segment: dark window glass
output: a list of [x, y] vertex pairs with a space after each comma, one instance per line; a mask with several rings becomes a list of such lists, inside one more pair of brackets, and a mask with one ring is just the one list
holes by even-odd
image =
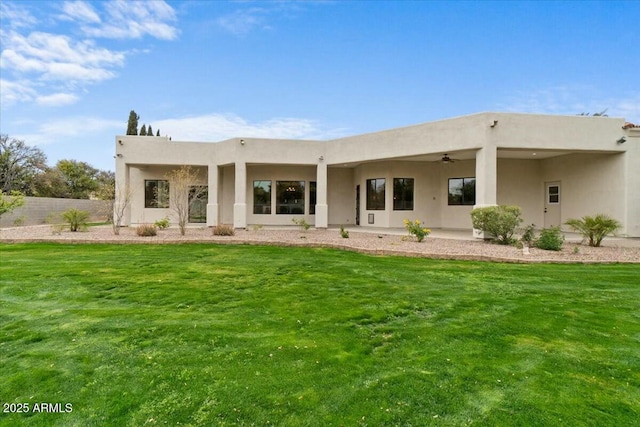
[[145, 208], [169, 208], [169, 182], [166, 180], [145, 180]]
[[191, 186], [189, 189], [189, 198], [188, 223], [206, 223], [206, 214], [208, 198], [208, 190], [207, 186]]
[[559, 202], [559, 186], [549, 186], [548, 189], [548, 203], [551, 204], [558, 204]]
[[450, 178], [448, 184], [448, 205], [475, 205], [475, 180], [474, 176], [469, 178]]
[[414, 178], [394, 178], [394, 194], [393, 196], [394, 210], [413, 210], [414, 206]]
[[313, 215], [315, 214], [316, 200], [317, 195], [316, 190], [316, 182], [312, 181], [309, 184], [309, 214]]
[[376, 179], [369, 179], [366, 181], [367, 189], [366, 210], [385, 210], [385, 178], [378, 178]]
[[254, 181], [254, 201], [253, 214], [271, 214], [271, 181], [266, 181], [263, 180], [259, 181]]
[[305, 214], [305, 181], [276, 181], [276, 214]]

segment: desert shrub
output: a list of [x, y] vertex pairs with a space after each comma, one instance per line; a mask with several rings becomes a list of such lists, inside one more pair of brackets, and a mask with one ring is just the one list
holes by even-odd
[[580, 219], [569, 219], [564, 223], [569, 226], [575, 231], [581, 234], [583, 238], [588, 239], [589, 246], [598, 247], [600, 246], [603, 239], [609, 234], [613, 234], [622, 226], [620, 222], [605, 214], [598, 214], [594, 216], [585, 216]]
[[535, 247], [545, 250], [550, 250], [557, 251], [561, 250], [564, 241], [564, 237], [560, 230], [560, 227], [551, 227], [542, 229], [538, 238], [535, 242]]
[[212, 228], [212, 234], [218, 236], [234, 236], [235, 232], [234, 228], [230, 225], [217, 225]]
[[521, 210], [518, 206], [498, 205], [500, 206], [494, 206], [478, 208], [472, 210], [471, 215], [473, 227], [491, 235], [493, 240], [500, 244], [508, 245], [514, 242], [513, 235], [516, 229], [522, 222]]
[[533, 247], [536, 239], [535, 232], [535, 224], [531, 224], [523, 228], [521, 238], [522, 243], [528, 247]]
[[349, 232], [346, 230], [345, 229], [343, 225], [341, 225], [340, 228], [340, 234], [342, 238], [349, 238]]
[[298, 226], [300, 227], [301, 231], [306, 231], [310, 228], [310, 224], [303, 218], [292, 218], [292, 222]]
[[159, 229], [162, 230], [168, 228], [170, 225], [169, 218], [166, 218], [165, 216], [165, 218], [155, 221], [154, 225]]
[[142, 224], [136, 227], [136, 234], [139, 236], [145, 237], [152, 236], [156, 236], [157, 234], [157, 228], [155, 225], [151, 224]]
[[5, 193], [0, 190], [0, 216], [6, 213], [10, 213], [17, 208], [25, 204], [25, 200], [24, 195], [20, 192], [15, 190], [10, 193]]
[[17, 227], [22, 226], [25, 224], [26, 218], [24, 215], [17, 218], [13, 221], [13, 225]]
[[403, 222], [405, 227], [407, 230], [410, 236], [415, 236], [418, 242], [422, 242], [426, 236], [430, 234], [431, 230], [424, 227], [420, 220], [411, 221], [406, 218]]
[[61, 213], [64, 220], [69, 226], [70, 232], [75, 232], [81, 230], [86, 230], [88, 221], [90, 217], [90, 212], [80, 210], [73, 208]]

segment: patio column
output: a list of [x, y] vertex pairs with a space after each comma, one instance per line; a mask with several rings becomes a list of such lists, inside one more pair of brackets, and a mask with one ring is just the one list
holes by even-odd
[[[497, 147], [491, 144], [487, 144], [476, 152], [476, 199], [474, 208], [490, 206], [495, 206], [497, 203]], [[483, 232], [474, 229], [473, 233], [474, 237], [481, 238], [485, 237]]]
[[214, 164], [210, 164], [208, 167], [208, 191], [207, 214], [207, 226], [217, 226], [219, 219], [218, 192], [218, 166]]
[[327, 165], [324, 160], [320, 160], [317, 166], [316, 187], [316, 196], [315, 219], [315, 228], [328, 228], [328, 216], [327, 193]]
[[246, 193], [247, 189], [246, 182], [246, 163], [243, 161], [237, 161], [235, 164], [235, 200], [233, 212], [234, 212], [234, 228], [246, 228], [247, 223], [246, 220]]

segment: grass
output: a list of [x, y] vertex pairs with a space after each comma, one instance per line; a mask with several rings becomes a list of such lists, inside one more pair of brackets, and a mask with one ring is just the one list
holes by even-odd
[[[634, 425], [640, 417], [640, 271], [638, 265], [520, 265], [445, 261], [392, 257], [377, 257], [326, 249], [201, 245], [102, 245], [20, 244], [0, 246], [0, 393], [3, 402], [31, 404], [29, 414], [0, 414], [0, 426], [69, 426], [218, 425], [337, 426], [426, 425], [611, 426]], [[33, 405], [42, 402], [73, 405], [71, 413], [33, 413]]]

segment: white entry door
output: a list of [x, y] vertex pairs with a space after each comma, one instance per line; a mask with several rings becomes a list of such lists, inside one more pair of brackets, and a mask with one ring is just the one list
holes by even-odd
[[561, 225], [561, 188], [559, 180], [554, 182], [549, 182], [545, 183], [545, 189], [544, 222], [544, 227], [547, 228]]

